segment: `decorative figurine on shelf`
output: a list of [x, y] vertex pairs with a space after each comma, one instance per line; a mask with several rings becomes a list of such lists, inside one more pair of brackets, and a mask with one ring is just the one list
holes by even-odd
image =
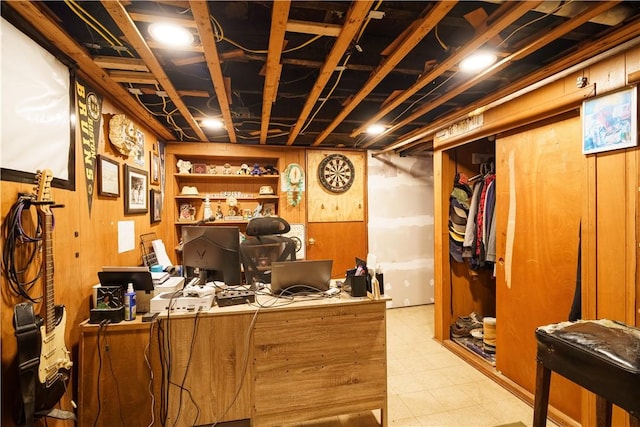
[[251, 171], [251, 170], [247, 164], [245, 163], [243, 163], [240, 167], [237, 172], [238, 175], [249, 175]]
[[265, 165], [264, 170], [264, 174], [271, 175], [276, 175], [278, 174], [278, 170], [272, 165]]
[[216, 165], [208, 165], [207, 172], [209, 174], [218, 174]]
[[203, 220], [207, 220], [213, 216], [213, 213], [211, 208], [210, 197], [208, 193], [205, 198], [205, 200], [203, 204], [204, 209]]
[[225, 163], [223, 167], [223, 173], [224, 175], [228, 175], [232, 174], [231, 167], [232, 166], [228, 163]]
[[229, 206], [229, 211], [228, 215], [231, 216], [235, 216], [237, 215], [237, 211], [236, 207], [238, 206], [238, 202], [236, 198], [234, 197], [228, 197], [226, 201], [228, 206]]
[[262, 204], [258, 204], [254, 210], [252, 214], [252, 217], [258, 217], [263, 215], [261, 215], [262, 207], [263, 207]]
[[222, 220], [224, 216], [223, 212], [222, 211], [220, 202], [218, 202], [217, 207], [216, 214], [215, 216], [217, 220]]
[[179, 173], [189, 173], [191, 172], [192, 164], [190, 161], [180, 160], [178, 160], [177, 164], [178, 170], [179, 168]]
[[253, 176], [261, 176], [262, 174], [262, 170], [259, 165], [258, 163], [255, 163], [252, 168], [250, 174]]

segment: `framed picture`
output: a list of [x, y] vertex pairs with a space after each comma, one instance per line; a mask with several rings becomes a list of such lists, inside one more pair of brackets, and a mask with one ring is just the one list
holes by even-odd
[[148, 210], [148, 176], [146, 171], [125, 164], [124, 175], [125, 214], [129, 214], [146, 213]]
[[193, 173], [200, 174], [206, 174], [208, 170], [207, 165], [203, 163], [195, 163], [193, 166]]
[[120, 195], [119, 186], [119, 181], [120, 177], [119, 172], [119, 163], [106, 157], [101, 155], [97, 155], [98, 177], [98, 193], [100, 196], [117, 197]]
[[151, 213], [150, 217], [151, 223], [156, 223], [161, 221], [162, 205], [162, 194], [160, 190], [155, 189], [151, 189], [150, 191]]
[[150, 154], [150, 182], [153, 184], [159, 184], [161, 171], [160, 170], [161, 166], [160, 157], [158, 153], [152, 151]]
[[276, 216], [275, 205], [275, 203], [264, 203], [262, 213], [263, 215], [268, 217], [271, 216]]
[[588, 154], [637, 146], [637, 93], [636, 86], [585, 100], [582, 105], [582, 132], [583, 154]]

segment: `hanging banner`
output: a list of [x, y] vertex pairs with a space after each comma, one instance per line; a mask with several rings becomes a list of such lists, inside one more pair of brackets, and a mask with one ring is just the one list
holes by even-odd
[[76, 79], [76, 94], [78, 121], [82, 145], [83, 158], [89, 214], [91, 216], [92, 203], [95, 186], [95, 177], [97, 144], [99, 140], [102, 102], [102, 97], [97, 94], [80, 79]]

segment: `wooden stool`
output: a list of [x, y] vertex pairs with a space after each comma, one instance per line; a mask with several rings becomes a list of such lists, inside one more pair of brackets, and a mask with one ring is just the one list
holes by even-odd
[[640, 329], [634, 328], [608, 320], [588, 321], [566, 322], [539, 327], [536, 331], [537, 349], [537, 364], [533, 427], [544, 427], [546, 423], [551, 372], [553, 371], [596, 394], [596, 422], [598, 427], [611, 425], [612, 403], [629, 412], [632, 427], [640, 427]]

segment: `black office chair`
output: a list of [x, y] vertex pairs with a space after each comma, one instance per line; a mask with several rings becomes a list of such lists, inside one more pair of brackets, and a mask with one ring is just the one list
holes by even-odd
[[279, 217], [261, 217], [252, 219], [248, 224], [246, 231], [247, 237], [240, 246], [240, 253], [244, 271], [246, 283], [257, 289], [259, 283], [267, 284], [271, 282], [271, 263], [277, 261], [296, 261], [296, 245], [293, 239], [280, 235], [289, 232], [290, 226], [287, 221]]

